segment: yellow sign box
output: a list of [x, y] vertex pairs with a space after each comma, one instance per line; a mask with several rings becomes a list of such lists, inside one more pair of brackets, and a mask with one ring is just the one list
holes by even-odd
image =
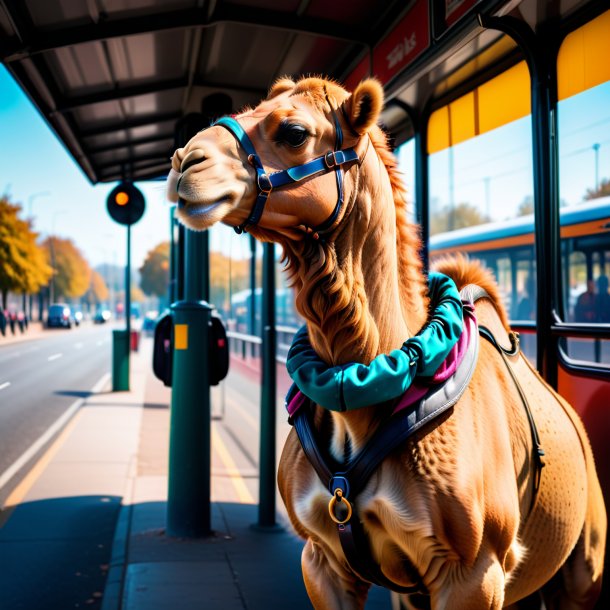
[[177, 350], [184, 350], [188, 349], [188, 324], [176, 324], [174, 327], [174, 348]]

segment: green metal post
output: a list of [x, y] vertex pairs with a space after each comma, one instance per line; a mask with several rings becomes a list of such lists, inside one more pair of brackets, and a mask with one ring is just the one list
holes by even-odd
[[[250, 263], [250, 286], [251, 298], [249, 314], [249, 318], [248, 331], [250, 335], [255, 335], [256, 307], [256, 301], [255, 297], [256, 289], [256, 242], [254, 237], [250, 234], [250, 250], [251, 254]], [[251, 347], [252, 351], [251, 355], [254, 357], [256, 354], [256, 345], [252, 342]]]
[[271, 528], [276, 527], [276, 506], [275, 502], [276, 494], [276, 361], [275, 296], [275, 259], [273, 243], [264, 243], [263, 248], [263, 298], [262, 319], [263, 323], [261, 409], [260, 444], [260, 457], [259, 498], [258, 527]]
[[175, 206], [170, 206], [170, 236], [169, 259], [169, 275], [168, 298], [168, 305], [170, 305], [176, 301], [177, 281], [177, 269], [176, 234]]
[[208, 329], [212, 307], [200, 300], [204, 289], [204, 276], [201, 272], [201, 263], [206, 242], [205, 234], [186, 230], [185, 267], [185, 300], [173, 304], [171, 308], [174, 324], [173, 377], [170, 434], [167, 529], [168, 535], [180, 537], [203, 537], [211, 534], [210, 487], [211, 453], [210, 428], [211, 417], [208, 363]]
[[[179, 224], [175, 263], [177, 280], [175, 297], [179, 300], [171, 306], [174, 326], [173, 341], [172, 397], [171, 406], [167, 518], [167, 534], [178, 537], [202, 537], [211, 535], [210, 485], [211, 467], [211, 420], [208, 335], [212, 308], [206, 301], [209, 297], [208, 233], [189, 231]], [[181, 146], [204, 126], [200, 115], [188, 115], [176, 125], [176, 145]]]

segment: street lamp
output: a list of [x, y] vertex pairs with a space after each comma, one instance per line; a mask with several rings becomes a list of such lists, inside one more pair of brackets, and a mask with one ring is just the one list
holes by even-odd
[[[33, 201], [38, 197], [49, 196], [51, 195], [51, 191], [45, 190], [47, 191], [40, 191], [29, 195], [28, 200], [28, 218], [33, 224], [32, 207]], [[24, 291], [23, 298], [23, 312], [26, 317], [26, 321], [32, 318], [33, 300], [33, 296], [31, 293], [29, 296], [29, 315], [26, 307], [27, 301], [27, 296]], [[42, 320], [42, 312], [40, 309], [39, 314], [39, 319]], [[39, 301], [39, 307], [40, 305], [40, 299]]]
[[596, 143], [592, 145], [595, 157], [595, 191], [598, 192], [599, 190], [599, 154], [600, 144]]
[[46, 190], [48, 191], [42, 191], [31, 194], [28, 198], [28, 218], [32, 219], [32, 206], [33, 202], [37, 197], [50, 196], [51, 196], [51, 191]]

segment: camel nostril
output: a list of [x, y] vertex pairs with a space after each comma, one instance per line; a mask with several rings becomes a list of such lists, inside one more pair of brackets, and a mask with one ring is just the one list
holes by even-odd
[[181, 165], [181, 173], [182, 173], [186, 172], [189, 168], [206, 160], [206, 156], [200, 156], [202, 157], [193, 158], [189, 159]]

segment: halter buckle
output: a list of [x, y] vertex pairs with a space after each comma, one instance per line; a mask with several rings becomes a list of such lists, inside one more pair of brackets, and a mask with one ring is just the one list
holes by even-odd
[[257, 176], [257, 181], [258, 187], [260, 192], [268, 195], [273, 190], [273, 186], [270, 178], [268, 174], [264, 173], [259, 173]]
[[333, 169], [339, 165], [339, 163], [336, 156], [336, 151], [332, 150], [330, 151], [329, 151], [325, 154], [324, 159], [325, 164], [329, 170]]

